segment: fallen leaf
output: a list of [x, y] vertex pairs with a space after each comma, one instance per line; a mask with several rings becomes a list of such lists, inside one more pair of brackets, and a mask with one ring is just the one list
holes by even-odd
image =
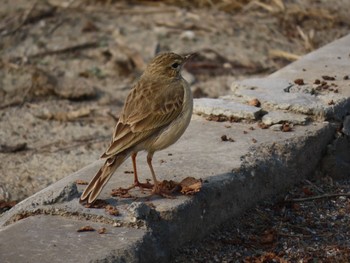
[[248, 103], [248, 105], [256, 107], [260, 107], [261, 104], [259, 100], [255, 98], [255, 99], [250, 100]]
[[187, 177], [180, 182], [181, 192], [182, 194], [189, 195], [199, 192], [202, 186], [202, 180], [191, 177]]
[[270, 262], [279, 263], [288, 263], [288, 261], [280, 257], [274, 253], [272, 252], [268, 252], [264, 254], [259, 256], [252, 256], [245, 258], [243, 262], [246, 263], [266, 263]]
[[307, 196], [312, 196], [315, 194], [307, 187], [303, 187], [302, 192], [303, 190], [303, 193]]
[[288, 132], [292, 130], [292, 126], [288, 123], [284, 123], [282, 126], [282, 132]]
[[86, 204], [85, 207], [88, 208], [105, 208], [108, 204], [105, 200], [97, 199], [96, 201], [91, 204]]
[[332, 77], [330, 76], [325, 75], [321, 77], [325, 80], [331, 81], [335, 80], [335, 77]]
[[103, 228], [98, 229], [98, 233], [101, 234], [105, 234], [106, 232], [106, 228], [102, 227]]
[[119, 188], [117, 189], [112, 189], [111, 196], [115, 197], [128, 198], [132, 198], [135, 196], [133, 196], [129, 193], [127, 189]]
[[6, 210], [11, 208], [16, 205], [17, 202], [15, 201], [6, 201], [0, 200], [0, 210], [5, 209], [6, 209]]
[[37, 114], [36, 117], [42, 119], [47, 120], [66, 121], [72, 121], [82, 117], [87, 117], [92, 111], [92, 109], [90, 108], [82, 108], [77, 110], [65, 112], [49, 112], [47, 111], [40, 114]]
[[119, 214], [119, 212], [117, 208], [113, 206], [109, 205], [108, 204], [105, 208], [105, 211], [109, 214], [114, 216], [118, 216]]
[[232, 142], [236, 141], [230, 137], [227, 137], [227, 135], [222, 135], [221, 138], [221, 140], [226, 142], [227, 141]]
[[295, 79], [294, 82], [295, 84], [300, 85], [304, 85], [305, 84], [303, 79], [299, 78], [300, 79]]
[[78, 185], [88, 185], [88, 181], [83, 180], [79, 179], [78, 179], [74, 182]]
[[81, 227], [81, 228], [76, 231], [78, 232], [91, 232], [96, 230], [92, 227], [90, 226], [85, 226]]
[[263, 235], [260, 238], [260, 243], [265, 245], [270, 244], [272, 244], [276, 239], [276, 231], [274, 229], [270, 229], [265, 231], [264, 231]]
[[264, 123], [260, 121], [259, 123], [258, 121], [258, 127], [262, 128], [260, 129], [266, 129], [270, 127]]
[[14, 145], [0, 144], [0, 152], [3, 153], [13, 153], [25, 150], [27, 149], [27, 143], [19, 143]]
[[334, 105], [335, 104], [333, 100], [330, 100], [328, 103], [328, 105]]
[[95, 32], [99, 30], [99, 28], [91, 21], [87, 21], [83, 27], [82, 30], [82, 32]]
[[179, 185], [180, 184], [172, 180], [168, 181], [169, 180], [163, 180], [163, 181], [159, 183], [159, 187], [167, 192], [174, 192], [178, 190]]

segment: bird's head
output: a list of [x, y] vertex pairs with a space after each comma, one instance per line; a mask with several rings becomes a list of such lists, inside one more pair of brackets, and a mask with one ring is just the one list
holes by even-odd
[[154, 58], [152, 60], [148, 65], [144, 73], [144, 75], [152, 76], [157, 77], [164, 77], [173, 78], [180, 77], [180, 72], [182, 68], [182, 67], [185, 63], [191, 56], [192, 55], [183, 56], [170, 52], [166, 53], [162, 53], [158, 55]]

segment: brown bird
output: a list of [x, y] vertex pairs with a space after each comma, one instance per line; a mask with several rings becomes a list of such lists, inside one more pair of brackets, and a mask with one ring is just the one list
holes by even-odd
[[183, 56], [173, 53], [164, 53], [157, 56], [151, 61], [134, 87], [128, 95], [119, 119], [114, 131], [112, 141], [108, 148], [100, 158], [107, 158], [104, 164], [90, 182], [82, 194], [80, 200], [90, 203], [94, 202], [111, 176], [122, 163], [131, 155], [134, 172], [134, 183], [132, 187], [150, 187], [148, 183], [140, 183], [138, 179], [136, 167], [136, 157], [138, 152], [143, 150], [148, 152], [147, 159], [154, 183], [152, 191], [155, 194], [164, 195], [155, 174], [152, 164], [152, 158], [155, 152], [166, 148], [176, 142], [184, 132], [188, 126], [192, 115], [193, 103], [192, 94], [189, 85], [181, 75], [181, 68], [191, 55]]

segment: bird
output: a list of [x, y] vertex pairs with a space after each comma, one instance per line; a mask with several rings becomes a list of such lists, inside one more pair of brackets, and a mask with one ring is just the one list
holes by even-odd
[[[112, 140], [106, 151], [100, 157], [106, 159], [102, 166], [91, 180], [83, 192], [80, 198], [80, 202], [93, 203], [97, 198], [106, 184], [117, 169], [123, 162], [131, 156], [134, 173], [134, 183], [129, 189], [133, 187], [152, 188], [152, 194], [166, 196], [165, 190], [161, 188], [160, 183], [157, 179], [152, 163], [152, 159], [155, 152], [165, 149], [174, 143], [180, 138], [187, 128], [191, 120], [193, 108], [193, 98], [190, 86], [186, 80], [181, 76], [181, 70], [183, 66], [194, 54], [184, 56], [171, 52], [167, 52], [156, 55], [147, 66], [137, 82], [130, 91], [125, 101], [123, 108], [113, 132]], [[139, 151], [147, 151], [147, 161], [152, 177], [153, 183], [139, 183], [136, 166], [136, 157]]]

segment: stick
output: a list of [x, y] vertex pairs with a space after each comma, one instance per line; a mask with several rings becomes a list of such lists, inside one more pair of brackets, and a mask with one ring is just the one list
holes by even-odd
[[30, 9], [26, 12], [22, 21], [16, 28], [8, 32], [5, 32], [1, 34], [1, 35], [5, 36], [16, 32], [24, 25], [25, 25], [29, 17], [29, 16], [35, 8], [38, 2], [38, 0], [34, 2]]
[[343, 196], [348, 197], [350, 197], [350, 193], [338, 193], [340, 194], [334, 193], [336, 194], [326, 194], [318, 196], [309, 197], [305, 198], [298, 198], [294, 199], [284, 200], [284, 202], [299, 202], [310, 201], [319, 199], [330, 198]]
[[306, 178], [305, 182], [307, 183], [319, 192], [323, 194], [325, 194], [325, 192], [319, 187], [314, 184], [308, 180]]
[[51, 55], [55, 55], [64, 53], [78, 51], [76, 50], [82, 49], [95, 48], [99, 46], [99, 43], [95, 41], [93, 42], [89, 42], [81, 44], [79, 44], [67, 47], [61, 49], [53, 50], [49, 50], [39, 53], [31, 55], [29, 55], [29, 58], [35, 58], [47, 56]]

